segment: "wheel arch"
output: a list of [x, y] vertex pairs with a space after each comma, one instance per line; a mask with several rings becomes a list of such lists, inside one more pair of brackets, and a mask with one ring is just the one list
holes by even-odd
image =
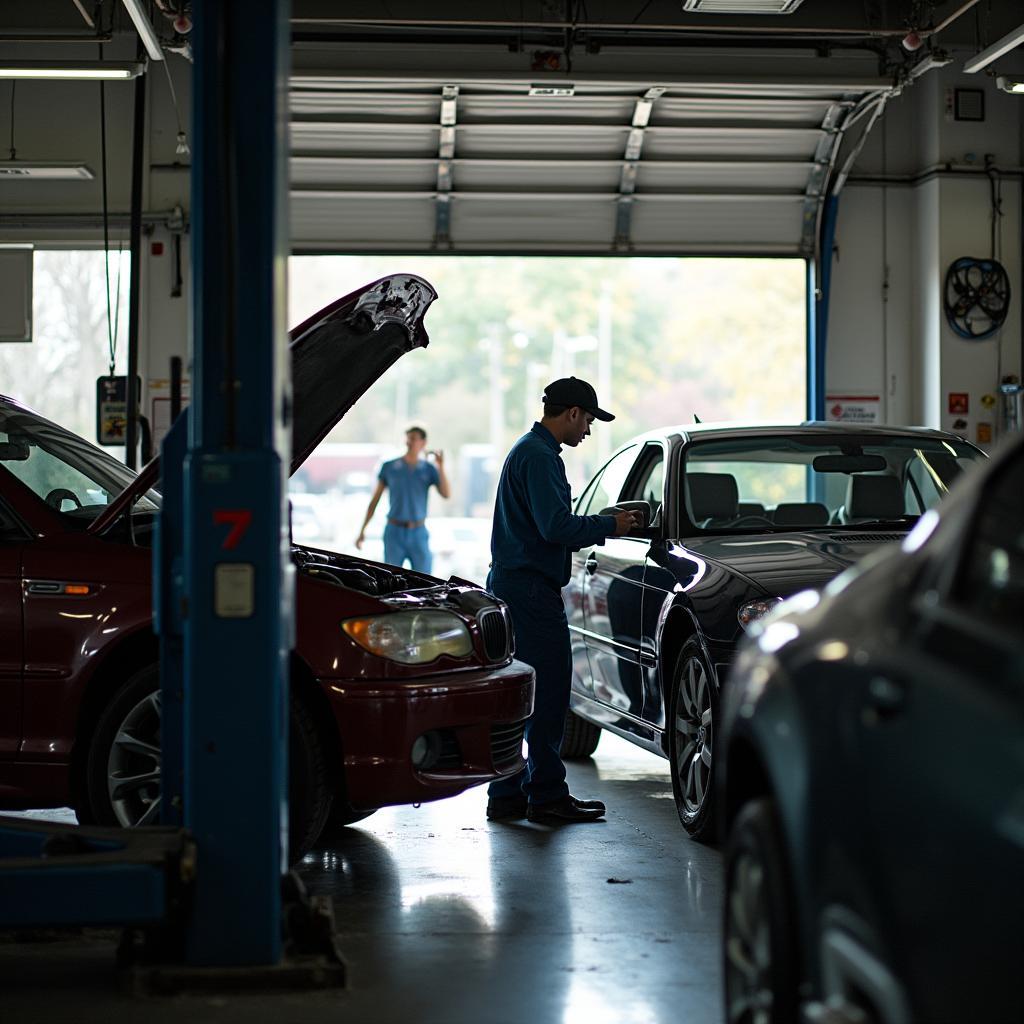
[[[700, 636], [699, 626], [692, 610], [683, 604], [675, 603], [669, 606], [659, 627], [659, 680], [664, 710], [668, 713], [671, 697], [671, 688], [676, 668], [681, 652], [687, 641], [696, 636]], [[666, 756], [668, 756], [669, 728], [662, 731], [661, 744]]]
[[291, 693], [302, 702], [312, 716], [325, 747], [332, 789], [335, 794], [344, 793], [344, 777], [343, 756], [340, 739], [330, 704], [311, 668], [299, 654], [293, 651], [289, 659]]
[[159, 647], [157, 637], [147, 625], [130, 633], [112, 648], [107, 650], [100, 664], [95, 668], [86, 687], [78, 712], [70, 761], [70, 788], [73, 806], [78, 809], [87, 807], [86, 785], [86, 765], [88, 752], [99, 718], [117, 690], [132, 676], [149, 665], [157, 664], [159, 660]]

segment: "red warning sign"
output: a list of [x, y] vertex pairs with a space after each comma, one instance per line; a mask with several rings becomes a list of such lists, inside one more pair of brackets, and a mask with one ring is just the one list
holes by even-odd
[[948, 398], [948, 412], [953, 415], [966, 415], [969, 411], [969, 397], [968, 393], [964, 393], [950, 392]]

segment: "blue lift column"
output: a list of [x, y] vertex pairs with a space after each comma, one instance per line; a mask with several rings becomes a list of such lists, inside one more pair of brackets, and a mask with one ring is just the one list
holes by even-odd
[[266, 965], [281, 961], [281, 877], [286, 864], [288, 693], [287, 661], [293, 633], [294, 587], [287, 540], [286, 485], [290, 453], [290, 375], [285, 324], [286, 214], [286, 108], [289, 61], [289, 0], [205, 0], [194, 7], [192, 216], [194, 331], [191, 410], [184, 468], [183, 615], [184, 822], [199, 846], [195, 893], [185, 939], [185, 962], [199, 966]]

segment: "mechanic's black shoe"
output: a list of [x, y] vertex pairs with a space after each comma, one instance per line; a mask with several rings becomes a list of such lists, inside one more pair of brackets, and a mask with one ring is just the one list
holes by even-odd
[[527, 817], [528, 809], [528, 804], [526, 796], [515, 796], [500, 798], [488, 798], [486, 814], [488, 820], [497, 821], [512, 821], [521, 820]]
[[558, 800], [540, 804], [534, 803], [529, 804], [526, 817], [531, 821], [552, 824], [577, 823], [597, 821], [605, 815], [605, 805], [599, 801], [580, 801], [568, 794]]

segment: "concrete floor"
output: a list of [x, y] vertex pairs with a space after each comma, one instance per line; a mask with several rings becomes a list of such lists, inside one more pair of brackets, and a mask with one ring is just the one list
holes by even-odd
[[720, 968], [721, 858], [717, 851], [690, 842], [678, 823], [664, 762], [606, 734], [593, 761], [570, 766], [570, 784], [576, 796], [602, 798], [609, 806], [608, 822], [555, 829], [528, 823], [490, 824], [484, 818], [485, 793], [478, 789], [438, 804], [382, 810], [349, 830], [345, 838], [308, 856], [299, 869], [311, 893], [332, 896], [350, 976], [347, 989], [329, 992], [139, 998], [120, 992], [113, 962], [114, 934], [97, 932], [47, 943], [16, 944], [0, 936], [0, 1021], [90, 1024], [97, 1022], [276, 1022], [352, 1021], [379, 1024], [577, 1024], [717, 1024], [721, 1019]]

